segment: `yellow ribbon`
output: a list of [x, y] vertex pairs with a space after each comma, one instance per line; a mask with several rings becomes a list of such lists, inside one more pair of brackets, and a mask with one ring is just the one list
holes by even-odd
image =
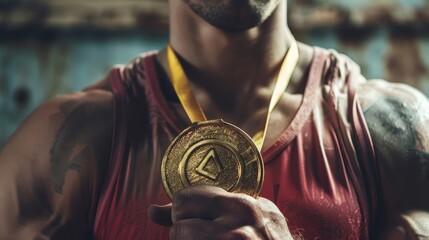
[[[198, 122], [207, 121], [207, 119], [193, 92], [188, 79], [170, 43], [167, 47], [167, 53], [169, 72], [172, 84], [181, 103], [191, 122]], [[297, 43], [293, 37], [292, 38], [291, 45], [283, 61], [279, 72], [277, 76], [276, 82], [270, 102], [264, 128], [253, 136], [254, 141], [259, 150], [261, 150], [266, 136], [271, 113], [279, 101], [286, 90], [291, 78], [293, 72], [299, 60], [299, 53]]]

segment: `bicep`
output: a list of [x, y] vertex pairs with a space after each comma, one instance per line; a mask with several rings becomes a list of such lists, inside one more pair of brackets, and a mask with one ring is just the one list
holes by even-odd
[[[97, 142], [96, 139], [108, 139], [110, 133], [106, 133], [102, 123], [95, 127], [90, 121], [98, 121], [106, 116], [101, 112], [99, 112], [100, 106], [82, 102], [78, 96], [69, 98], [52, 100], [41, 107], [31, 115], [10, 139], [0, 154], [0, 212], [5, 213], [0, 215], [0, 238], [14, 237], [20, 239], [34, 238], [39, 235], [57, 239], [83, 239], [89, 231], [88, 214], [91, 201], [89, 192], [93, 190], [94, 176], [99, 176], [100, 162], [98, 158], [102, 158], [105, 154], [98, 150], [101, 145], [106, 145], [103, 141]], [[101, 115], [94, 119], [93, 113]]]
[[[386, 207], [387, 214], [386, 219], [392, 221], [396, 219], [401, 224], [407, 222], [407, 219], [414, 219], [417, 215], [409, 213], [420, 212], [419, 216], [429, 213], [429, 131], [426, 126], [429, 122], [429, 104], [427, 98], [417, 91], [407, 86], [382, 82], [381, 86], [376, 83], [372, 83], [372, 90], [373, 95], [363, 94], [364, 102], [371, 104], [366, 104], [364, 113], [373, 142], [380, 169], [384, 201], [381, 206]], [[420, 222], [421, 218], [414, 220]]]
[[53, 212], [52, 207], [53, 197], [50, 193], [49, 182], [49, 148], [53, 139], [50, 133], [50, 128], [47, 128], [47, 114], [52, 107], [51, 103], [47, 103], [31, 114], [9, 140], [0, 154], [0, 213], [0, 234], [5, 234], [1, 238], [10, 238], [13, 236], [19, 239], [34, 238]]

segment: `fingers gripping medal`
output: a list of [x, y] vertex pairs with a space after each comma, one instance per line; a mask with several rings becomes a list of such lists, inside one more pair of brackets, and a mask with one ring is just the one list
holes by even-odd
[[252, 138], [239, 128], [221, 120], [207, 120], [202, 109], [194, 95], [181, 65], [170, 45], [167, 49], [170, 76], [174, 88], [187, 114], [194, 124], [186, 129], [173, 140], [163, 157], [161, 171], [164, 188], [170, 198], [174, 197], [175, 193], [188, 186], [204, 184], [217, 186], [231, 192], [244, 193], [254, 197], [258, 197], [263, 181], [264, 172], [263, 167], [263, 160], [260, 153], [265, 137], [271, 112], [285, 91], [298, 61], [299, 57], [296, 41], [292, 37], [292, 43], [283, 61], [271, 99], [266, 120], [263, 129]]

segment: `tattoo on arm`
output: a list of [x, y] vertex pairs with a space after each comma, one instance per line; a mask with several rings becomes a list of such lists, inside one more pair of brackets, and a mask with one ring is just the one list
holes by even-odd
[[[416, 134], [414, 126], [417, 120], [411, 110], [398, 100], [389, 98], [381, 98], [368, 108], [364, 112], [368, 127], [376, 138], [375, 141], [380, 141], [384, 148], [396, 147], [400, 146], [402, 151], [410, 150], [416, 146]], [[383, 150], [389, 150], [388, 148]]]
[[[405, 180], [426, 185], [429, 184], [429, 151], [429, 137], [429, 131], [423, 127], [427, 120], [424, 113], [414, 111], [411, 107], [398, 99], [385, 97], [379, 99], [372, 105], [364, 111], [365, 118], [372, 138], [377, 155], [383, 157], [383, 168], [393, 173], [399, 173], [398, 177], [393, 179], [398, 185], [404, 184]], [[406, 189], [407, 185], [401, 185]], [[427, 109], [421, 109], [422, 112]]]
[[[103, 123], [110, 122], [106, 115], [106, 109], [103, 109], [93, 104], [83, 104], [74, 108], [74, 102], [66, 102], [60, 106], [61, 113], [67, 116], [57, 133], [53, 146], [50, 151], [51, 161], [51, 176], [54, 186], [55, 192], [62, 194], [66, 176], [69, 171], [80, 172], [90, 158], [95, 155], [96, 160], [101, 158], [107, 154], [96, 150], [102, 142], [96, 140], [109, 138], [111, 133], [103, 130]], [[70, 111], [71, 107], [75, 109]]]

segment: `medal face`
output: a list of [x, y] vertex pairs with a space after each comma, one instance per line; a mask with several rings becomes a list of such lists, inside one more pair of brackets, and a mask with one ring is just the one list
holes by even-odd
[[247, 134], [237, 127], [221, 120], [215, 120], [196, 123], [186, 129], [173, 140], [163, 157], [161, 171], [164, 188], [171, 199], [172, 199], [176, 192], [186, 187], [194, 185], [211, 185], [220, 187], [230, 192], [244, 193], [254, 197], [258, 197], [263, 181], [263, 163], [261, 155], [252, 140]]

